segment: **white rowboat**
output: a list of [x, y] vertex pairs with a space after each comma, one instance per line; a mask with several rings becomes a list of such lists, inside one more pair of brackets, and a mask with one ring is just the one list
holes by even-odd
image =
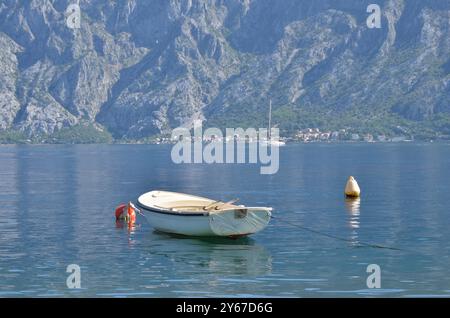
[[217, 201], [202, 197], [179, 193], [164, 191], [152, 191], [141, 195], [138, 199], [138, 203], [142, 213], [149, 223], [157, 230], [162, 232], [192, 236], [214, 236], [237, 237], [249, 235], [257, 232], [265, 228], [270, 221], [272, 208], [268, 207], [247, 207], [240, 205], [233, 205], [237, 200], [227, 202]]

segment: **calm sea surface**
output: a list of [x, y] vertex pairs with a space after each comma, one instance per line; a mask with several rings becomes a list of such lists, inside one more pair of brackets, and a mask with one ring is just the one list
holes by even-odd
[[[138, 296], [199, 297], [224, 296], [247, 297], [279, 296], [283, 297], [378, 296], [398, 297], [413, 296], [450, 297], [450, 144], [392, 144], [323, 144], [289, 145], [280, 149], [280, 171], [274, 175], [259, 175], [259, 165], [175, 165], [170, 159], [171, 146], [143, 145], [29, 146], [0, 146], [0, 297], [41, 297], [56, 296], [129, 297]], [[265, 230], [249, 238], [239, 240], [178, 238], [155, 233], [141, 216], [132, 230], [115, 225], [114, 208], [118, 203], [136, 199], [139, 195], [153, 189], [161, 189], [195, 194], [226, 200], [238, 197], [241, 204], [273, 206], [275, 217]], [[346, 201], [342, 194], [348, 175], [356, 176], [363, 193], [360, 201]], [[69, 264], [78, 264], [81, 269], [81, 289], [75, 290], [66, 288], [66, 269]], [[381, 289], [368, 289], [366, 268], [369, 264], [378, 264], [381, 269]], [[395, 250], [362, 246], [362, 242], [391, 246], [400, 249]], [[293, 226], [299, 226], [344, 239], [339, 240]]]

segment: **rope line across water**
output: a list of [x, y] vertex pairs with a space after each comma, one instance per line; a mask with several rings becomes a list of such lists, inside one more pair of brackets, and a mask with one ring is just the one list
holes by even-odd
[[[326, 233], [316, 230], [308, 228], [286, 220], [282, 218], [271, 216], [275, 219], [290, 225], [309, 232], [338, 240], [343, 241], [350, 243], [355, 243], [352, 240]], [[363, 246], [365, 246], [375, 248], [386, 249], [402, 251], [402, 249], [395, 247], [388, 246], [371, 243], [363, 242], [358, 242], [358, 245]]]

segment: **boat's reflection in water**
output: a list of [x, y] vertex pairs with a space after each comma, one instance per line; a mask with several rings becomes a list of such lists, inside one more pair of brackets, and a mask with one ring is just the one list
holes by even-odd
[[186, 266], [203, 267], [206, 272], [224, 275], [240, 275], [253, 276], [266, 275], [272, 273], [272, 258], [270, 252], [264, 247], [256, 243], [254, 239], [247, 237], [236, 239], [213, 237], [204, 238], [200, 237], [196, 238], [169, 234], [154, 231], [148, 241], [148, 251], [153, 255], [161, 255], [167, 257], [175, 266], [180, 265], [186, 271]]
[[357, 245], [359, 244], [358, 231], [358, 230], [360, 226], [360, 213], [361, 201], [359, 197], [357, 198], [346, 198], [345, 201], [345, 206], [348, 213], [348, 224], [352, 231], [351, 232], [350, 240], [352, 241], [352, 244]]

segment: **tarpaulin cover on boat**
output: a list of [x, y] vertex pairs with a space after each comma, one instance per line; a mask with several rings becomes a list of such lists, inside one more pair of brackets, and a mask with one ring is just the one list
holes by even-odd
[[262, 210], [254, 211], [244, 209], [240, 210], [221, 211], [220, 213], [212, 213], [210, 216], [210, 225], [213, 232], [220, 236], [239, 235], [243, 235], [256, 232], [260, 229], [266, 226], [270, 219], [270, 212]]

